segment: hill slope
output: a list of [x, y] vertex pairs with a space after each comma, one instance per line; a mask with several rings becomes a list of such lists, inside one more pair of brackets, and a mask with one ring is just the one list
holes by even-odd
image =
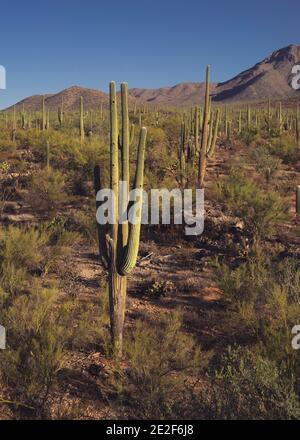
[[[300, 45], [291, 45], [276, 51], [254, 66], [225, 82], [217, 84], [211, 84], [211, 93], [215, 102], [241, 102], [245, 101], [275, 99], [287, 100], [291, 99], [300, 100], [300, 92], [292, 89], [291, 84], [291, 70], [294, 65], [300, 63]], [[146, 103], [150, 105], [171, 106], [196, 105], [204, 101], [204, 83], [182, 83], [171, 87], [164, 87], [157, 89], [134, 88], [129, 90], [129, 102], [132, 106], [136, 101], [137, 105]], [[47, 108], [53, 111], [57, 110], [63, 99], [65, 110], [77, 110], [79, 106], [79, 97], [83, 96], [85, 109], [99, 109], [102, 103], [104, 107], [108, 107], [108, 95], [101, 91], [77, 86], [73, 86], [58, 93], [45, 95]], [[25, 99], [16, 104], [18, 110], [24, 105], [27, 110], [34, 111], [41, 109], [42, 95], [36, 95]]]

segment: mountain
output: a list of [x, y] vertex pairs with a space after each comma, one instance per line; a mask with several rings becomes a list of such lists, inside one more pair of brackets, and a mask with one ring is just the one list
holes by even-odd
[[[130, 89], [129, 94], [136, 99], [138, 104], [146, 103], [158, 105], [178, 106], [183, 105], [194, 105], [197, 103], [204, 101], [205, 91], [205, 83], [182, 83], [171, 87], [165, 87], [157, 89], [146, 89], [136, 88]], [[216, 84], [211, 84], [211, 90], [212, 92], [216, 89]]]
[[[254, 100], [263, 101], [270, 99], [275, 100], [300, 100], [300, 91], [293, 90], [291, 86], [291, 71], [293, 66], [300, 63], [300, 45], [291, 45], [274, 52], [263, 60], [247, 70], [242, 72], [233, 78], [225, 82], [211, 85], [211, 92], [213, 100], [217, 102], [246, 102]], [[205, 89], [204, 83], [183, 83], [170, 87], [164, 87], [157, 89], [134, 88], [129, 90], [129, 104], [134, 105], [135, 101], [138, 105], [145, 104], [163, 106], [183, 106], [196, 105], [203, 102]], [[73, 86], [58, 93], [45, 95], [46, 107], [53, 111], [57, 110], [63, 100], [65, 110], [77, 110], [79, 106], [79, 99], [81, 95], [84, 100], [85, 109], [99, 109], [102, 103], [105, 109], [109, 106], [108, 94], [101, 91], [77, 86]], [[42, 95], [36, 95], [18, 102], [15, 107], [19, 110], [24, 105], [27, 110], [36, 111], [41, 109], [42, 101]]]
[[[49, 94], [45, 95], [45, 104], [48, 110], [54, 111], [58, 109], [62, 102], [65, 110], [74, 110], [79, 109], [79, 105], [80, 97], [83, 97], [86, 109], [99, 109], [102, 103], [106, 108], [108, 105], [108, 95], [100, 90], [90, 89], [78, 86], [73, 86], [55, 94]], [[35, 95], [18, 102], [15, 106], [18, 111], [24, 106], [29, 111], [40, 111], [42, 106], [43, 95]]]

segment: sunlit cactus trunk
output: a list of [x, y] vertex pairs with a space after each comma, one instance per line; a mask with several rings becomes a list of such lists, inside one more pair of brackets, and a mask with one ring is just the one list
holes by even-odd
[[83, 97], [80, 97], [80, 138], [81, 142], [83, 142], [85, 137], [84, 124], [84, 112]]
[[205, 98], [204, 109], [202, 130], [201, 141], [201, 149], [199, 157], [198, 180], [199, 188], [203, 188], [206, 171], [207, 155], [207, 148], [209, 133], [210, 108], [210, 66], [207, 66], [206, 71], [206, 81]]
[[45, 103], [45, 98], [43, 95], [42, 102], [42, 129], [43, 131], [46, 130], [47, 120], [46, 108]]
[[[116, 87], [115, 83], [111, 81], [110, 86], [110, 188], [114, 195], [113, 223], [109, 227], [98, 225], [99, 250], [102, 262], [109, 273], [109, 293], [111, 336], [115, 354], [120, 357], [122, 353], [123, 333], [126, 305], [127, 277], [135, 267], [138, 255], [141, 223], [142, 205], [142, 192], [144, 176], [144, 159], [147, 131], [145, 127], [141, 127], [134, 187], [138, 192], [135, 202], [137, 206], [135, 222], [131, 224], [126, 221], [120, 222], [121, 212], [119, 212], [119, 200], [122, 196], [120, 205], [125, 207], [125, 211], [128, 212], [128, 190], [130, 181], [129, 168], [129, 144], [130, 146], [128, 107], [128, 86], [125, 82], [121, 84], [122, 114], [122, 134], [121, 141], [119, 141], [118, 117]], [[96, 166], [94, 178], [96, 195], [102, 187], [101, 181], [100, 168]], [[121, 174], [122, 182], [125, 182], [125, 192], [119, 193], [120, 180], [119, 165], [119, 148], [121, 152]], [[101, 203], [97, 202], [97, 208]]]

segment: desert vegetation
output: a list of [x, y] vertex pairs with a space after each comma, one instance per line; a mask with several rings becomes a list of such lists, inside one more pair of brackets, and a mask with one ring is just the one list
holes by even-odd
[[[300, 207], [300, 161], [299, 106], [271, 100], [258, 103], [222, 104], [214, 100], [210, 88], [210, 67], [206, 70], [205, 99], [201, 105], [172, 107], [138, 103], [128, 96], [128, 85], [122, 82], [119, 94], [113, 81], [110, 85], [110, 100], [90, 109], [81, 95], [76, 110], [67, 110], [64, 100], [55, 111], [47, 108], [47, 99], [40, 97], [40, 110], [34, 111], [20, 106], [0, 112], [0, 216], [0, 322], [7, 330], [7, 347], [0, 351], [0, 418], [5, 419], [294, 419], [300, 419], [299, 354], [292, 346], [292, 328], [299, 323], [300, 307], [299, 219]], [[118, 195], [120, 179], [136, 190], [156, 188], [205, 190], [205, 227], [202, 235], [186, 237], [183, 225], [141, 225], [140, 211], [137, 224], [98, 225], [95, 212], [103, 204], [95, 196], [101, 188], [111, 188]]]

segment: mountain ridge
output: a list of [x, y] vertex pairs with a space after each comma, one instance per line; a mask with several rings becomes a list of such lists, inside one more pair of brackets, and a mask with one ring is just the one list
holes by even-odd
[[[253, 66], [241, 72], [232, 78], [223, 82], [211, 84], [211, 94], [214, 102], [225, 103], [273, 100], [300, 100], [300, 91], [293, 90], [291, 86], [291, 71], [294, 64], [300, 63], [300, 45], [292, 44], [275, 51]], [[150, 89], [137, 87], [129, 89], [129, 104], [167, 106], [188, 106], [200, 104], [204, 101], [205, 87], [204, 82], [183, 82], [173, 86]], [[44, 95], [47, 108], [52, 111], [57, 110], [63, 100], [65, 110], [78, 110], [80, 95], [84, 100], [85, 109], [99, 109], [102, 103], [104, 108], [108, 108], [109, 102], [108, 94], [100, 90], [87, 88], [79, 86], [72, 86], [57, 93], [48, 94]], [[42, 95], [34, 95], [17, 102], [14, 107], [18, 110], [24, 106], [28, 111], [38, 111], [41, 107]]]

